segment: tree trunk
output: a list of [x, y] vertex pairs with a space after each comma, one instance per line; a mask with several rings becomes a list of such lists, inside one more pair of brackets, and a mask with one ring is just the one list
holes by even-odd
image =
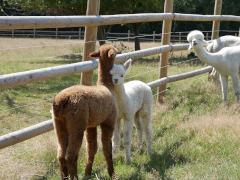
[[[135, 23], [131, 24], [133, 25], [134, 36], [139, 36], [139, 31], [140, 23]], [[135, 37], [135, 51], [140, 50], [140, 41], [139, 37]]]
[[[98, 26], [98, 29], [97, 38], [99, 41], [100, 46], [106, 43], [105, 40], [105, 32], [104, 34], [105, 30], [104, 32], [104, 26]], [[105, 41], [102, 41], [103, 40]]]

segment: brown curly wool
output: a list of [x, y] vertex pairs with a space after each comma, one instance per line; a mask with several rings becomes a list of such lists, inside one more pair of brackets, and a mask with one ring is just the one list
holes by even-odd
[[53, 102], [53, 118], [55, 130], [58, 141], [58, 158], [60, 166], [61, 174], [62, 179], [68, 179], [69, 173], [71, 179], [78, 179], [77, 172], [77, 161], [80, 148], [81, 148], [84, 132], [86, 130], [87, 147], [86, 149], [88, 154], [87, 163], [85, 170], [85, 175], [90, 175], [91, 173], [94, 157], [97, 151], [97, 126], [101, 125], [102, 133], [103, 152], [107, 162], [109, 176], [112, 176], [114, 172], [112, 157], [112, 142], [111, 140], [113, 133], [118, 112], [117, 107], [117, 103], [115, 97], [113, 84], [111, 80], [110, 71], [114, 64], [117, 51], [114, 47], [106, 43], [105, 45], [101, 46], [99, 50], [90, 54], [91, 57], [99, 57], [98, 80], [97, 86], [88, 86], [78, 85], [67, 88], [57, 94]]

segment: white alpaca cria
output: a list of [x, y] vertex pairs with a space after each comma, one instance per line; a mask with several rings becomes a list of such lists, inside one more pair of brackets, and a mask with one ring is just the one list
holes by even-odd
[[[240, 37], [233, 36], [227, 35], [228, 36], [223, 36], [216, 39], [207, 46], [207, 48], [208, 52], [215, 53], [221, 50], [222, 48], [227, 47], [231, 47], [240, 45]], [[213, 79], [214, 82], [220, 84], [220, 78], [219, 74], [214, 67], [213, 69], [210, 75], [209, 74], [209, 79]]]
[[223, 103], [227, 100], [228, 88], [228, 76], [231, 76], [232, 78], [233, 87], [237, 98], [237, 101], [239, 101], [240, 95], [239, 78], [238, 76], [240, 68], [240, 46], [228, 47], [226, 47], [215, 53], [209, 53], [202, 47], [208, 43], [204, 40], [204, 36], [201, 31], [196, 30], [195, 31], [191, 31], [188, 35], [187, 39], [190, 43], [189, 50], [193, 48], [196, 54], [200, 59], [202, 61], [205, 63], [214, 67], [220, 75], [221, 79], [221, 83], [223, 95]]
[[145, 134], [148, 153], [151, 155], [152, 153], [152, 133], [151, 122], [152, 106], [153, 98], [151, 88], [144, 83], [137, 80], [129, 82], [124, 84], [124, 77], [128, 69], [131, 65], [131, 58], [123, 66], [119, 65], [114, 65], [110, 73], [112, 75], [112, 79], [114, 86], [114, 90], [117, 101], [119, 111], [117, 121], [115, 127], [113, 138], [113, 152], [116, 153], [120, 145], [121, 118], [124, 120], [123, 131], [123, 143], [125, 151], [125, 160], [127, 164], [131, 163], [130, 151], [131, 147], [131, 141], [132, 137], [131, 136], [134, 123], [137, 130], [138, 147], [141, 147], [143, 132]]

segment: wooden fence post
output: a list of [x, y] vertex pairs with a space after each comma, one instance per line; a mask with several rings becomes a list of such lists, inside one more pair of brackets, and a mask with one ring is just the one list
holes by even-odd
[[[211, 39], [213, 40], [218, 38], [219, 37], [220, 21], [213, 21], [212, 32], [212, 34]], [[221, 15], [222, 4], [222, 0], [215, 0], [214, 15]]]
[[[85, 28], [84, 39], [83, 56], [83, 57], [82, 61], [86, 61], [90, 60], [89, 54], [94, 51], [95, 51], [96, 42], [97, 38], [97, 34], [98, 26], [86, 26]], [[100, 4], [100, 0], [88, 0], [87, 9], [86, 15], [99, 15]], [[91, 86], [92, 84], [93, 71], [89, 71], [81, 74], [81, 84], [84, 85]], [[93, 41], [94, 42], [85, 43], [89, 41]]]
[[[219, 37], [220, 21], [213, 21], [212, 29], [212, 33], [211, 40], [217, 39]], [[221, 15], [222, 4], [222, 0], [215, 0], [214, 13], [214, 15]], [[208, 75], [208, 80], [209, 78], [211, 72], [209, 72]]]
[[36, 29], [34, 29], [34, 40], [36, 37]]
[[81, 40], [81, 28], [79, 28], [79, 40]]
[[179, 32], [179, 43], [181, 43], [181, 32]]
[[58, 39], [58, 28], [56, 28], [56, 39]]
[[130, 40], [130, 30], [128, 30], [128, 43]]
[[155, 42], [155, 31], [153, 31], [153, 42]]
[[[165, 20], [163, 21], [162, 34], [162, 41], [161, 45], [166, 45], [170, 43], [171, 31], [172, 20]], [[167, 67], [166, 67], [168, 63], [168, 58], [169, 52], [165, 52], [160, 54], [160, 64], [159, 79], [167, 76]], [[165, 84], [158, 87], [157, 101], [158, 105], [159, 103], [163, 103], [164, 101], [166, 86], [166, 84]], [[165, 0], [164, 9], [164, 13], [172, 13], [173, 11], [173, 4], [174, 0]], [[163, 91], [165, 92], [162, 92]]]
[[209, 38], [209, 34], [207, 33], [206, 33], [206, 38], [207, 42]]

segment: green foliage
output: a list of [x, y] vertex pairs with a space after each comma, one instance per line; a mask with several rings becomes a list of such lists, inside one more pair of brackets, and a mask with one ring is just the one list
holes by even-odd
[[191, 51], [193, 52], [189, 52], [191, 53], [187, 54], [187, 57], [195, 57], [195, 55], [196, 57], [195, 52]]

